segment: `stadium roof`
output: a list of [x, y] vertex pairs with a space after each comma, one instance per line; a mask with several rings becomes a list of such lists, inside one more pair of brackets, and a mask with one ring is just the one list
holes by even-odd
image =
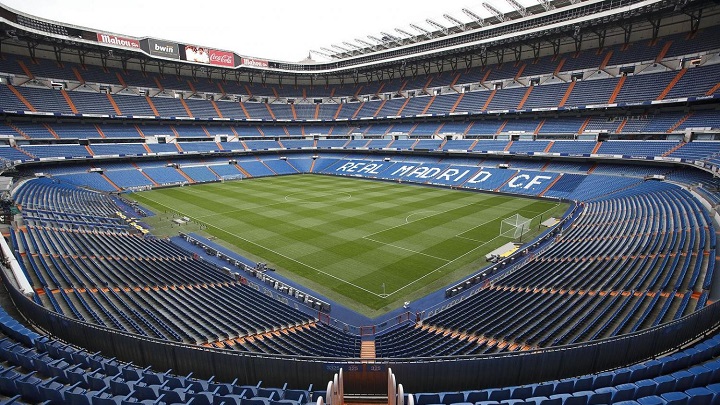
[[[272, 7], [272, 19], [267, 19], [268, 5], [262, 2], [232, 2], [213, 0], [203, 2], [204, 10], [200, 19], [189, 18], [185, 7], [170, 6], [166, 1], [148, 2], [140, 0], [126, 0], [120, 9], [111, 3], [86, 0], [71, 0], [60, 2], [49, 0], [2, 0], [4, 4], [20, 12], [52, 20], [129, 36], [163, 38], [186, 43], [200, 44], [238, 52], [243, 55], [285, 61], [298, 61], [304, 58], [311, 48], [323, 53], [320, 48], [333, 49], [333, 53], [342, 52], [337, 46], [356, 50], [364, 45], [355, 41], [356, 37], [377, 46], [370, 36], [382, 39], [385, 35], [381, 32], [389, 32], [392, 36], [416, 42], [426, 35], [411, 27], [410, 23], [429, 32], [437, 31], [440, 35], [443, 31], [426, 20], [434, 21], [456, 32], [451, 21], [442, 16], [447, 15], [470, 28], [474, 25], [473, 18], [461, 9], [465, 9], [483, 18], [491, 19], [494, 15], [483, 5], [483, 0], [475, 0], [450, 6], [446, 3], [433, 0], [390, 2], [379, 0], [367, 0], [360, 6], [354, 2], [339, 2], [328, 0], [315, 0], [310, 8], [303, 2], [286, 2], [280, 7]], [[502, 1], [491, 1], [493, 7], [510, 16], [518, 16], [510, 2]], [[550, 0], [514, 0], [519, 6], [529, 9], [544, 9], [540, 4]], [[313, 58], [328, 59], [319, 53], [313, 53]], [[569, 4], [570, 0], [556, 0], [557, 4]], [[108, 15], [114, 18], [98, 18], [99, 15]], [[403, 34], [395, 28], [412, 34]]]
[[[474, 22], [464, 22], [455, 14], [443, 14], [444, 23], [438, 22], [439, 18], [426, 18], [425, 26], [412, 23], [417, 36], [402, 27], [394, 31], [398, 36], [381, 30], [385, 37], [368, 36], [368, 41], [357, 42], [357, 48], [348, 44], [335, 46], [336, 52], [326, 52], [327, 61], [304, 60], [298, 63], [258, 58], [229, 50], [195, 41], [182, 42], [151, 37], [134, 37], [127, 33], [76, 25], [43, 18], [4, 6], [0, 8], [0, 39], [4, 48], [24, 47], [32, 58], [38, 51], [61, 62], [68, 59], [106, 66], [108, 61], [122, 64], [124, 70], [130, 64], [143, 71], [149, 66], [156, 66], [159, 71], [174, 69], [177, 74], [217, 76], [224, 80], [230, 75], [252, 82], [256, 74], [264, 84], [268, 76], [278, 81], [319, 80], [359, 81], [361, 77], [380, 80], [436, 71], [463, 69], [488, 63], [489, 57], [494, 61], [530, 59], [563, 51], [584, 49], [583, 42], [592, 41], [593, 46], [605, 47], [605, 38], [612, 36], [615, 43], [644, 31], [647, 38], [657, 38], [661, 26], [669, 26], [689, 17], [694, 31], [699, 24], [700, 18], [707, 19], [708, 13], [702, 13], [703, 9], [717, 4], [710, 0], [687, 0], [680, 2], [669, 0], [557, 0], [550, 3], [534, 0], [505, 0], [511, 11], [499, 10], [501, 2], [480, 2], [480, 9], [463, 7], [460, 13]], [[286, 40], [292, 28], [265, 25], [264, 35], [270, 32], [282, 32]], [[230, 27], [243, 30], [247, 12]], [[345, 30], [334, 32], [323, 31], [327, 37], [341, 38]], [[132, 14], [119, 14], [139, 18], [135, 7]], [[458, 28], [450, 28], [450, 22], [457, 22]], [[141, 18], [148, 27], [151, 20]], [[495, 14], [486, 18], [484, 13]]]

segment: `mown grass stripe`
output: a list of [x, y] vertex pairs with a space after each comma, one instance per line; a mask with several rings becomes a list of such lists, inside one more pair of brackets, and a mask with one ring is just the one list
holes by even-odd
[[[530, 218], [549, 209], [558, 217], [566, 207], [548, 201], [499, 195], [340, 177], [309, 175], [294, 175], [154, 190], [135, 194], [136, 199], [159, 212], [171, 212], [148, 220], [153, 225], [170, 233], [178, 231], [169, 224], [172, 212], [193, 218], [199, 226], [206, 226], [205, 233], [253, 260], [267, 262], [285, 275], [369, 316], [373, 316], [447, 284], [484, 266], [484, 254], [509, 240], [498, 238], [500, 221], [516, 213]], [[383, 296], [383, 283], [388, 297]]]

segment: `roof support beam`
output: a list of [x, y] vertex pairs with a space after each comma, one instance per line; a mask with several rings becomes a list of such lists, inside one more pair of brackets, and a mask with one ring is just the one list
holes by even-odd
[[432, 33], [426, 29], [414, 24], [410, 24], [410, 27], [420, 32], [425, 35], [428, 39], [432, 39], [433, 37]]
[[702, 13], [703, 9], [697, 9], [699, 10], [684, 13], [690, 18], [691, 32], [695, 33], [699, 29], [700, 21], [701, 23]]
[[551, 0], [537, 0], [539, 4], [541, 4], [545, 9], [547, 11], [551, 10], [555, 8], [553, 4], [549, 1]]
[[389, 48], [388, 44], [380, 39], [374, 36], [368, 35], [368, 38], [378, 43], [378, 45], [382, 46], [384, 48]]
[[448, 35], [449, 33], [449, 29], [446, 27], [436, 22], [431, 19], [426, 19], [426, 22], [430, 25], [440, 30], [444, 35]]
[[406, 40], [410, 42], [417, 42], [416, 36], [400, 28], [395, 28], [395, 31], [407, 37]]
[[443, 16], [447, 21], [451, 22], [454, 26], [459, 28], [462, 31], [466, 31], [466, 24], [460, 21], [452, 16], [448, 14], [443, 14]]
[[466, 8], [463, 8], [462, 11], [475, 22], [481, 26], [481, 27], [485, 27], [484, 19], [482, 18], [472, 11]]
[[370, 43], [361, 39], [355, 39], [355, 43], [356, 42], [369, 48], [373, 50], [377, 50], [377, 46]]
[[384, 39], [387, 38], [386, 42], [391, 41], [396, 43], [399, 45], [404, 45], [404, 43], [401, 38], [398, 37], [383, 31], [380, 32], [383, 36], [382, 40], [386, 40]]
[[522, 16], [524, 17], [528, 15], [527, 9], [515, 0], [504, 0], [508, 3]]
[[483, 7], [488, 11], [501, 22], [507, 21], [504, 15], [504, 14], [497, 9], [491, 5], [485, 2], [481, 4], [483, 5]]

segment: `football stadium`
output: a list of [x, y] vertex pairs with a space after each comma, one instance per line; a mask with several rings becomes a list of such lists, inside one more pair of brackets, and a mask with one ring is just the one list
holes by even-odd
[[715, 272], [720, 211], [720, 0], [501, 0], [461, 9], [462, 18], [446, 14], [416, 25], [320, 49], [301, 62], [274, 60], [233, 50], [86, 27], [50, 20], [0, 4], [0, 255], [0, 403], [103, 405], [117, 404], [300, 405], [311, 404], [470, 405], [720, 404], [720, 275]]

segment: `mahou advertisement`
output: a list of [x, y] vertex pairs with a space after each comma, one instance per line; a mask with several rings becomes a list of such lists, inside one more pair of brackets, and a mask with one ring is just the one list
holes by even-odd
[[250, 58], [242, 58], [241, 61], [242, 61], [242, 65], [267, 68], [269, 65], [268, 61], [260, 59]]
[[124, 47], [131, 48], [140, 48], [140, 44], [138, 40], [133, 39], [124, 37], [120, 37], [115, 35], [102, 33], [97, 33], [97, 41], [102, 43]]

